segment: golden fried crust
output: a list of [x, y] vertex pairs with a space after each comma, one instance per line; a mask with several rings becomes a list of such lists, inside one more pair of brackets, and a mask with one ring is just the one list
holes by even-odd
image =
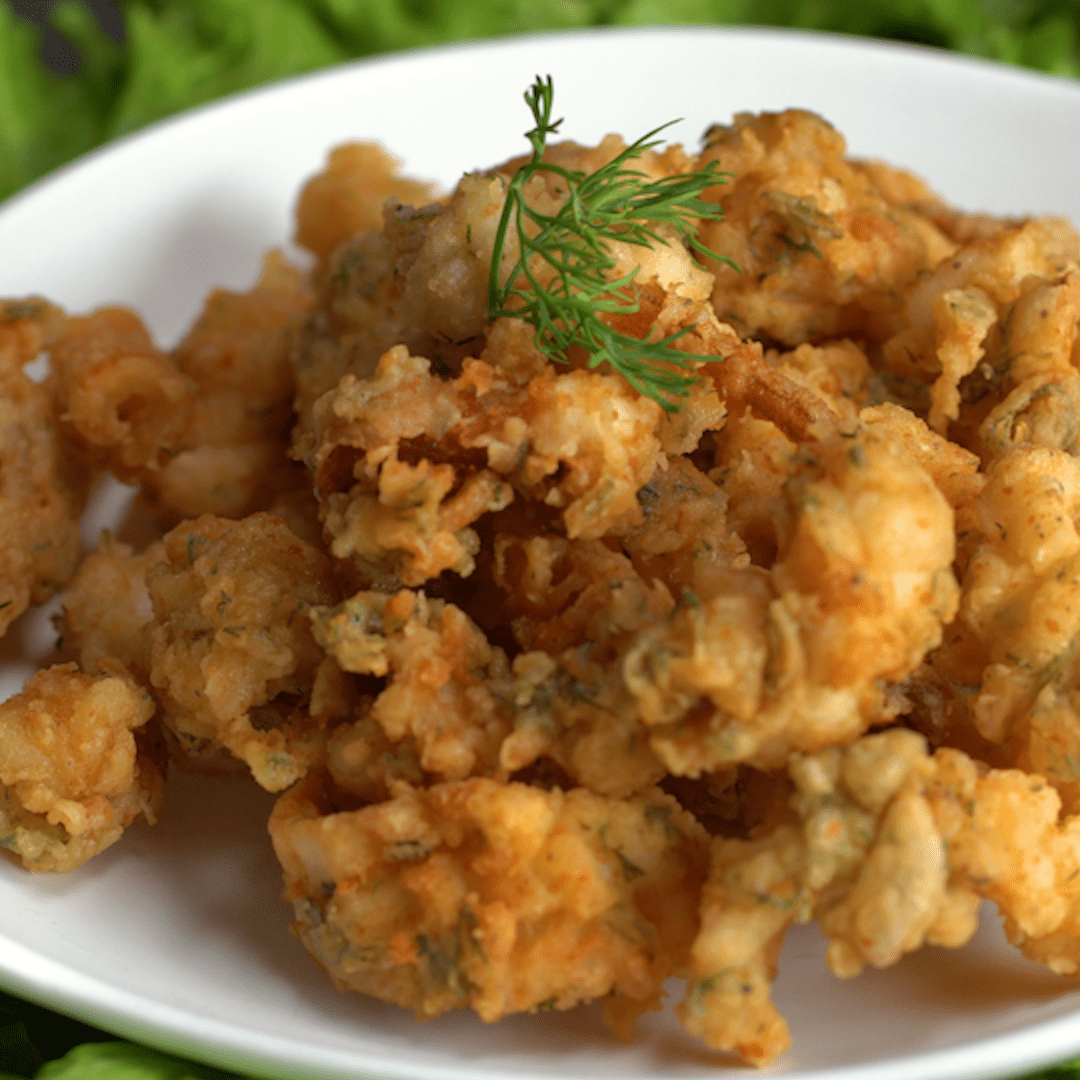
[[930, 385], [928, 422], [932, 428], [978, 453], [985, 462], [1017, 441], [1067, 449], [1076, 442], [1080, 387], [1070, 358], [1076, 345], [1080, 298], [1080, 236], [1062, 219], [1041, 218], [1008, 224], [990, 234], [974, 237], [919, 281], [904, 296], [902, 321], [882, 349], [882, 361], [891, 374]]
[[[82, 671], [97, 673], [106, 659], [120, 661], [138, 681], [148, 684], [151, 646], [149, 630], [153, 619], [153, 611], [146, 583], [147, 571], [166, 560], [164, 547], [160, 542], [153, 544], [142, 554], [136, 556], [129, 546], [117, 542], [108, 534], [104, 534], [97, 551], [87, 556], [64, 596], [64, 609], [59, 627], [65, 648], [77, 657]], [[108, 597], [108, 603], [102, 603], [102, 597]]]
[[46, 602], [73, 575], [78, 561], [79, 521], [86, 499], [89, 477], [88, 465], [71, 451], [54, 418], [49, 386], [32, 381], [22, 370], [63, 333], [64, 317], [60, 310], [38, 298], [0, 301], [0, 635], [30, 604]]
[[[605, 793], [622, 794], [659, 781], [665, 772], [691, 777], [744, 762], [769, 770], [782, 766], [791, 753], [845, 742], [894, 714], [884, 688], [907, 677], [941, 640], [942, 626], [955, 612], [958, 591], [951, 569], [954, 553], [951, 510], [926, 471], [909, 457], [901, 442], [873, 430], [859, 430], [844, 438], [803, 448], [778, 510], [781, 550], [773, 568], [713, 566], [699, 581], [701, 593], [684, 587], [677, 598], [646, 586], [634, 571], [608, 555], [608, 586], [588, 585], [553, 620], [526, 624], [548, 635], [537, 640], [567, 645], [556, 655], [533, 650], [513, 660], [515, 727], [500, 753], [504, 767], [514, 772], [547, 755], [578, 782]], [[516, 545], [526, 557], [519, 580], [541, 600], [558, 601], [558, 590], [545, 589], [539, 539]], [[559, 627], [585, 640], [564, 642], [550, 636]]]
[[195, 400], [176, 453], [158, 469], [139, 477], [145, 488], [173, 518], [193, 518], [205, 513], [238, 518], [259, 510], [270, 510], [281, 496], [310, 486], [305, 472], [289, 458], [295, 385], [289, 354], [292, 330], [308, 315], [314, 300], [303, 274], [284, 260], [280, 253], [273, 252], [265, 259], [259, 280], [251, 290], [242, 293], [214, 290], [197, 321], [171, 355], [174, 366], [195, 385]]
[[[765, 1065], [789, 1043], [769, 991], [787, 926], [817, 920], [836, 976], [889, 965], [925, 943], [951, 948], [969, 939], [983, 898], [998, 904], [1010, 941], [1057, 972], [1080, 972], [1080, 287], [1080, 238], [1060, 219], [1005, 221], [953, 211], [909, 173], [846, 159], [843, 139], [819, 116], [793, 111], [737, 119], [708, 133], [704, 154], [646, 150], [636, 164], [654, 180], [715, 163], [731, 177], [706, 194], [726, 210], [700, 237], [740, 265], [701, 264], [667, 223], [647, 246], [613, 242], [614, 276], [634, 281], [635, 306], [598, 317], [631, 338], [674, 341], [695, 371], [679, 412], [665, 410], [576, 346], [551, 363], [530, 324], [509, 314], [488, 322], [489, 265], [510, 179], [525, 159], [466, 176], [447, 198], [427, 205], [430, 187], [398, 177], [395, 162], [371, 144], [340, 147], [300, 197], [298, 237], [318, 258], [310, 277], [271, 254], [253, 290], [216, 293], [171, 356], [157, 350], [134, 315], [114, 307], [71, 321], [41, 300], [0, 305], [0, 377], [8, 388], [0, 503], [1, 625], [71, 575], [85, 470], [98, 464], [139, 483], [164, 520], [188, 519], [141, 552], [105, 538], [71, 583], [61, 629], [74, 664], [42, 673], [0, 710], [0, 839], [33, 869], [68, 869], [160, 804], [159, 710], [177, 762], [244, 767], [279, 798], [269, 825], [302, 941], [337, 983], [430, 1016], [468, 1006], [486, 1020], [598, 999], [619, 1035], [660, 999], [666, 977], [689, 976], [679, 1019], [710, 1047]], [[612, 135], [595, 147], [551, 146], [548, 163], [589, 174], [627, 149]], [[567, 199], [563, 173], [540, 172], [522, 192], [533, 210], [554, 214]], [[521, 253], [511, 228], [494, 274], [503, 283]], [[51, 349], [54, 373], [39, 387], [21, 368]]]
[[866, 964], [884, 968], [925, 943], [957, 948], [975, 933], [982, 898], [999, 906], [1009, 938], [1028, 956], [1066, 975], [1080, 970], [1077, 917], [1080, 910], [1080, 817], [1060, 817], [1060, 802], [1053, 788], [1039, 777], [1014, 769], [988, 769], [956, 749], [941, 749], [929, 756], [921, 736], [900, 728], [793, 760], [788, 768], [797, 792], [790, 802], [799, 820], [753, 840], [713, 840], [711, 872], [702, 894], [702, 930], [693, 945], [689, 991], [678, 1012], [689, 1030], [719, 1049], [733, 1049], [752, 1062], [765, 1065], [789, 1043], [786, 1027], [768, 999], [781, 937], [789, 924], [816, 918], [829, 941], [827, 960], [834, 974], [851, 978]]
[[638, 573], [630, 559], [599, 541], [571, 541], [555, 535], [524, 537], [497, 535], [495, 539], [494, 579], [505, 595], [503, 600], [517, 643], [526, 650], [540, 650], [554, 655], [587, 642], [595, 657], [610, 656], [631, 634], [666, 615], [674, 603], [669, 589], [660, 579], [649, 580]]
[[67, 319], [61, 336], [51, 350], [52, 384], [60, 422], [97, 462], [125, 481], [138, 478], [143, 472], [157, 470], [180, 449], [193, 406], [196, 387], [153, 342], [138, 316], [126, 308], [106, 307], [86, 316]]
[[164, 723], [191, 751], [225, 749], [248, 764], [256, 780], [269, 791], [281, 790], [324, 759], [327, 727], [342, 714], [345, 692], [332, 689], [342, 679], [335, 663], [324, 656], [311, 634], [307, 609], [337, 600], [337, 589], [327, 557], [292, 534], [284, 521], [259, 513], [237, 522], [206, 516], [180, 525], [164, 538], [165, 558], [150, 569], [146, 582], [153, 607], [150, 679], [162, 702]]
[[336, 782], [347, 789], [357, 786], [355, 766], [364, 763], [378, 769], [373, 753], [384, 740], [371, 741], [370, 721], [376, 721], [396, 754], [410, 764], [414, 759], [423, 771], [437, 779], [459, 779], [495, 771], [500, 745], [510, 730], [510, 712], [504, 700], [508, 687], [509, 664], [501, 650], [492, 648], [478, 628], [458, 607], [403, 589], [392, 596], [371, 592], [358, 593], [336, 608], [315, 608], [310, 611], [316, 639], [346, 672], [389, 678], [386, 686], [372, 702], [353, 738], [339, 732], [331, 765], [346, 766], [344, 738], [348, 738], [352, 765], [335, 773]]
[[325, 265], [335, 249], [357, 234], [379, 228], [383, 207], [388, 199], [419, 206], [433, 202], [435, 185], [399, 175], [400, 162], [376, 143], [350, 142], [335, 147], [329, 152], [324, 170], [310, 179], [301, 191], [296, 211], [296, 242], [310, 251]]
[[798, 470], [785, 487], [779, 518], [779, 556], [771, 571], [730, 571], [715, 593], [686, 599], [666, 622], [641, 633], [624, 660], [623, 673], [645, 723], [651, 727], [650, 744], [673, 773], [688, 775], [740, 761], [774, 769], [795, 749], [807, 750], [849, 739], [883, 715], [882, 683], [904, 678], [941, 639], [941, 626], [955, 611], [958, 591], [950, 569], [954, 553], [951, 510], [925, 471], [907, 455], [900, 443], [871, 430], [858, 430], [848, 437], [802, 448]]
[[649, 483], [640, 488], [637, 495], [643, 518], [619, 537], [623, 550], [632, 560], [635, 568], [645, 580], [662, 581], [676, 598], [686, 588], [700, 595], [711, 595], [715, 590], [714, 577], [728, 568], [747, 566], [750, 560], [743, 541], [727, 522], [727, 495], [685, 457], [679, 456], [669, 460], [667, 467], [656, 472]]
[[126, 827], [139, 816], [155, 822], [164, 796], [164, 776], [155, 762], [138, 751], [134, 731], [146, 725], [156, 712], [153, 699], [115, 666], [111, 673], [95, 676], [81, 674], [73, 663], [41, 671], [28, 682], [22, 692], [0, 705], [0, 844], [18, 856], [30, 870], [71, 871], [119, 839]]
[[730, 125], [711, 128], [699, 165], [714, 161], [731, 179], [706, 193], [724, 208], [724, 220], [702, 224], [703, 243], [731, 258], [740, 270], [708, 261], [716, 277], [713, 299], [718, 315], [744, 335], [768, 339], [790, 346], [847, 336], [884, 340], [896, 319], [899, 294], [954, 249], [955, 244], [918, 210], [891, 203], [875, 185], [873, 174], [846, 161], [844, 138], [819, 116], [792, 109], [783, 113], [739, 114]]
[[416, 789], [400, 783], [389, 801], [359, 810], [334, 812], [315, 773], [277, 801], [269, 828], [286, 876], [286, 896], [294, 904], [296, 933], [341, 989], [357, 989], [414, 1010], [421, 1019], [469, 1006], [488, 1022], [516, 1012], [569, 1008], [582, 1001], [606, 998], [609, 1018], [624, 1036], [636, 1015], [660, 1004], [663, 980], [682, 971], [697, 924], [695, 897], [704, 871], [704, 833], [673, 799], [655, 790], [629, 801], [607, 799], [579, 788], [565, 793], [480, 779]]
[[1080, 796], [1077, 767], [1080, 739], [1078, 719], [1076, 639], [1080, 629], [1080, 534], [1077, 527], [1080, 474], [1074, 457], [1059, 450], [1022, 444], [1006, 450], [988, 469], [986, 485], [974, 505], [977, 538], [962, 581], [960, 621], [970, 641], [962, 680], [968, 688], [961, 701], [973, 730], [990, 744], [995, 757], [1044, 776], [1057, 788], [1068, 809], [1075, 810]]
[[580, 371], [558, 374], [549, 369], [522, 387], [509, 385], [484, 361], [470, 361], [459, 378], [451, 382], [431, 374], [429, 362], [397, 346], [383, 356], [372, 380], [344, 378], [337, 390], [320, 400], [314, 414], [319, 443], [310, 460], [333, 555], [354, 561], [373, 581], [388, 575], [415, 587], [449, 569], [465, 577], [473, 571], [479, 542], [472, 524], [483, 514], [504, 509], [517, 496], [560, 510], [568, 538], [597, 539], [616, 521], [639, 514], [635, 493], [654, 474], [663, 454], [653, 432], [661, 409], [653, 402], [637, 395], [619, 378]]

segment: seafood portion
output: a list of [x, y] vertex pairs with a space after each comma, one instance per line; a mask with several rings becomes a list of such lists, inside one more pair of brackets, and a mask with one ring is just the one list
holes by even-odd
[[[336, 984], [430, 1016], [469, 1007], [486, 1021], [600, 1000], [612, 1030], [628, 1039], [639, 1014], [662, 1006], [666, 979], [687, 980], [676, 1016], [711, 1048], [765, 1066], [791, 1041], [769, 993], [788, 926], [817, 920], [833, 974], [846, 979], [924, 946], [961, 946], [989, 900], [1022, 953], [1064, 975], [1080, 969], [1080, 237], [1060, 219], [1000, 220], [951, 209], [908, 172], [847, 157], [842, 135], [807, 111], [741, 116], [708, 132], [701, 153], [608, 137], [597, 146], [544, 145], [551, 84], [531, 89], [533, 156], [467, 175], [442, 199], [374, 145], [341, 146], [300, 196], [297, 238], [315, 258], [307, 273], [271, 253], [249, 293], [216, 292], [175, 350], [157, 349], [136, 315], [118, 307], [70, 317], [39, 298], [0, 306], [3, 457], [0, 476], [0, 629], [63, 588], [61, 659], [0, 707], [0, 842], [32, 870], [71, 870], [160, 810], [166, 766], [242, 773], [278, 796], [269, 826], [299, 938]], [[79, 558], [78, 527], [90, 483], [105, 473], [138, 486], [142, 521]], [[612, 218], [612, 190], [634, 209]]]

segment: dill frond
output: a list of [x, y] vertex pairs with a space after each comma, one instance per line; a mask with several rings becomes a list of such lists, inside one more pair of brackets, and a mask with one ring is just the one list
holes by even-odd
[[[717, 359], [683, 352], [673, 345], [689, 328], [655, 341], [637, 339], [613, 329], [599, 316], [633, 314], [640, 305], [635, 279], [638, 268], [622, 277], [610, 277], [617, 264], [607, 245], [612, 241], [647, 246], [668, 241], [656, 231], [661, 224], [671, 227], [688, 247], [716, 259], [731, 262], [705, 247], [697, 238], [696, 221], [722, 218], [722, 208], [701, 198], [703, 191], [727, 178], [712, 161], [700, 171], [652, 180], [629, 165], [645, 151], [661, 143], [657, 137], [670, 123], [646, 133], [607, 165], [588, 175], [542, 160], [549, 135], [557, 132], [562, 120], [552, 121], [553, 85], [551, 78], [538, 78], [524, 96], [536, 124], [527, 134], [534, 154], [512, 177], [495, 239], [489, 279], [488, 318], [508, 316], [526, 320], [534, 326], [536, 346], [553, 361], [566, 363], [566, 351], [576, 345], [586, 350], [591, 368], [607, 363], [641, 393], [670, 411], [678, 411], [695, 379], [691, 373], [699, 362]], [[526, 184], [539, 172], [559, 176], [568, 196], [556, 214], [545, 214], [530, 206], [523, 195]], [[501, 269], [509, 229], [514, 228], [520, 254], [501, 284]]]

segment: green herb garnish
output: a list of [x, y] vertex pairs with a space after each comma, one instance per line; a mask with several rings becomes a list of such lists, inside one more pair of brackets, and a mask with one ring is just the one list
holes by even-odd
[[[671, 399], [687, 396], [695, 376], [679, 373], [694, 370], [697, 363], [717, 359], [683, 352], [672, 346], [690, 327], [656, 341], [640, 340], [613, 329], [600, 316], [632, 314], [640, 309], [635, 270], [621, 277], [610, 277], [617, 264], [607, 245], [618, 241], [643, 246], [668, 242], [655, 231], [660, 224], [671, 226], [686, 245], [717, 260], [731, 262], [705, 247], [696, 236], [696, 221], [723, 217], [719, 206], [701, 199], [702, 192], [726, 179], [713, 162], [698, 172], [671, 176], [655, 181], [627, 165], [661, 141], [655, 137], [671, 124], [662, 125], [638, 139], [611, 162], [590, 175], [543, 161], [548, 135], [557, 132], [562, 120], [551, 122], [553, 87], [551, 77], [537, 79], [524, 96], [537, 125], [527, 133], [534, 155], [512, 177], [494, 243], [489, 282], [488, 319], [506, 316], [524, 319], [536, 328], [536, 346], [552, 360], [565, 363], [567, 350], [577, 345], [587, 352], [591, 369], [607, 362], [641, 393], [673, 412], [681, 405]], [[566, 200], [556, 214], [544, 214], [528, 204], [523, 191], [530, 180], [541, 172], [557, 176], [566, 190]], [[520, 254], [501, 285], [503, 255], [510, 227], [514, 227]]]

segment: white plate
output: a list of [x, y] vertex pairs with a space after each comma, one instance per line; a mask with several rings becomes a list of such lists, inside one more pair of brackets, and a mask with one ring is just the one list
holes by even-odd
[[[452, 184], [461, 172], [522, 152], [529, 118], [520, 96], [535, 74], [553, 74], [565, 135], [587, 143], [612, 130], [635, 136], [678, 115], [687, 119], [674, 135], [693, 146], [706, 126], [737, 111], [803, 106], [824, 113], [847, 135], [852, 152], [906, 164], [963, 207], [1008, 213], [1055, 212], [1080, 220], [1080, 86], [915, 48], [780, 31], [643, 30], [539, 37], [417, 53], [349, 66], [211, 106], [127, 139], [46, 180], [0, 208], [0, 296], [42, 292], [76, 311], [116, 300], [138, 307], [165, 345], [175, 340], [213, 284], [247, 288], [265, 248], [288, 241], [294, 193], [334, 143], [352, 137], [379, 138], [417, 174]], [[431, 1080], [711, 1077], [730, 1064], [686, 1037], [668, 1012], [644, 1019], [636, 1042], [621, 1046], [606, 1034], [593, 1007], [557, 1016], [516, 1017], [488, 1029], [473, 1016], [453, 1014], [422, 1027], [394, 1007], [336, 992], [287, 932], [289, 918], [264, 826], [270, 800], [242, 784], [178, 778], [172, 783], [164, 822], [154, 829], [136, 827], [114, 848], [75, 874], [53, 878], [29, 875], [0, 859], [0, 980], [18, 992], [121, 1034], [258, 1076], [300, 1078], [396, 1077]], [[1061, 979], [1017, 958], [989, 918], [977, 939], [961, 951], [925, 950], [890, 969], [841, 983], [826, 972], [821, 940], [812, 929], [793, 933], [783, 954], [775, 998], [792, 1026], [795, 1047], [767, 1072], [817, 1080], [962, 1080], [1015, 1074], [1080, 1052], [1080, 981]], [[0, 684], [12, 687], [51, 640], [41, 613], [24, 619], [4, 643]]]

